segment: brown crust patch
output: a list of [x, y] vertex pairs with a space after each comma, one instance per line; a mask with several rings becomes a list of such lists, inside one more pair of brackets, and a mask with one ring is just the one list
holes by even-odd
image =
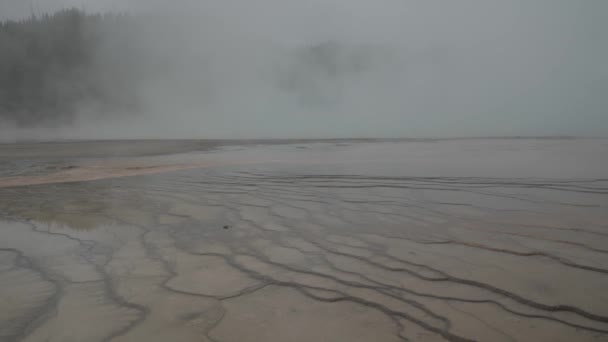
[[111, 178], [124, 177], [168, 172], [188, 169], [208, 167], [214, 165], [213, 163], [196, 163], [194, 164], [162, 165], [134, 166], [120, 166], [116, 165], [110, 166], [80, 166], [44, 175], [4, 177], [0, 178], [0, 188], [55, 183], [63, 183], [89, 181]]

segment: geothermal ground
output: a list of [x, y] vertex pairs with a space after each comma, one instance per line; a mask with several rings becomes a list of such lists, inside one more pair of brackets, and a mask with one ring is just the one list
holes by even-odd
[[0, 145], [0, 341], [350, 341], [608, 341], [608, 140], [592, 139], [465, 139], [461, 140], [247, 142], [243, 144], [193, 141], [153, 142], [77, 142]]

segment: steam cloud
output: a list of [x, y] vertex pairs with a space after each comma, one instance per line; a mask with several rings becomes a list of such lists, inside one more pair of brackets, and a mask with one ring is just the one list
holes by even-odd
[[[172, 1], [70, 1], [48, 0], [32, 6], [35, 12], [50, 12], [70, 6], [83, 7], [87, 12], [110, 11], [130, 13], [137, 24], [127, 32], [112, 28], [103, 32], [105, 45], [95, 51], [98, 67], [113, 68], [126, 60], [136, 59], [137, 70], [120, 70], [122, 76], [103, 80], [118, 92], [132, 92], [134, 107], [110, 113], [90, 102], [79, 103], [76, 117], [66, 123], [18, 128], [13, 122], [0, 122], [0, 140], [36, 138], [258, 138], [502, 136], [539, 135], [605, 135], [608, 130], [608, 42], [606, 37], [608, 2], [601, 0], [474, 1], [346, 0]], [[0, 2], [0, 19], [27, 17], [31, 12], [29, 3], [19, 0]], [[99, 75], [118, 75], [114, 70]]]

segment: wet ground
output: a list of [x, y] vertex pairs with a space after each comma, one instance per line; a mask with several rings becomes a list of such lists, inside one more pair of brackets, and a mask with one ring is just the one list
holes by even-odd
[[263, 145], [216, 144], [209, 148], [202, 142], [183, 142], [167, 147], [157, 142], [160, 155], [141, 150], [131, 142], [114, 142], [108, 154], [108, 145], [69, 143], [47, 146], [32, 144], [0, 145], [0, 341], [469, 341], [608, 341], [608, 140], [476, 139], [472, 140], [355, 142], [329, 141]]

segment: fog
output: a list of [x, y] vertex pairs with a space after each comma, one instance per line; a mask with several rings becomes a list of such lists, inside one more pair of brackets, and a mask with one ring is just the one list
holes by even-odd
[[[473, 1], [351, 0], [165, 1], [127, 0], [46, 0], [42, 1], [0, 0], [0, 19], [13, 19], [74, 6], [90, 12], [107, 11], [132, 13], [140, 23], [131, 41], [144, 74], [133, 85], [138, 109], [108, 114], [101, 109], [82, 102], [74, 119], [66, 124], [20, 127], [8, 121], [0, 122], [1, 140], [31, 139], [198, 138], [430, 137], [575, 135], [580, 136], [607, 136], [608, 121], [608, 2], [601, 0], [481, 0]], [[99, 61], [125, 59], [125, 51], [109, 45], [95, 53]], [[107, 30], [108, 42], [122, 33]]]

